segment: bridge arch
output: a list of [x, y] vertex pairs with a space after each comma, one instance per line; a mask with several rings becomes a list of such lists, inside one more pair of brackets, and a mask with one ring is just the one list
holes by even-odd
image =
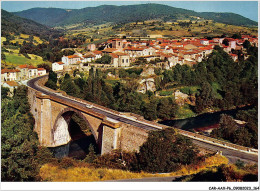
[[86, 124], [89, 128], [94, 137], [97, 145], [100, 139], [97, 132], [94, 131], [94, 129], [86, 117], [79, 111], [75, 109], [68, 107], [60, 111], [56, 118], [53, 126], [51, 131], [52, 135], [53, 143], [55, 146], [58, 146], [66, 144], [71, 140], [71, 136], [70, 133], [71, 130], [69, 125], [73, 114], [75, 114], [75, 113], [84, 120]]

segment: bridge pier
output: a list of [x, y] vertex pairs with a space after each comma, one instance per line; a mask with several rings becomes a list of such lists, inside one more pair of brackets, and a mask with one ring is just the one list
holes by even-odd
[[103, 121], [102, 142], [101, 149], [101, 154], [105, 154], [115, 149], [119, 149], [120, 147], [120, 138], [122, 127], [120, 122], [108, 118]]

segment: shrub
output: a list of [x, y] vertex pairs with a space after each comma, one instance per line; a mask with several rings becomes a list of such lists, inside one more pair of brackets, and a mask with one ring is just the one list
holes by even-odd
[[197, 151], [193, 145], [191, 140], [181, 135], [176, 133], [174, 129], [170, 128], [162, 130], [150, 132], [147, 141], [140, 147], [140, 151], [138, 155], [138, 165], [139, 169], [148, 172], [162, 172], [160, 173], [170, 172], [174, 171], [180, 168], [181, 164], [190, 164], [196, 161], [197, 157]]

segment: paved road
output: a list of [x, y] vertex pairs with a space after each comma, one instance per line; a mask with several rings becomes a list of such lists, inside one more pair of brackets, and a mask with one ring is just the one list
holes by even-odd
[[[247, 153], [236, 150], [231, 149], [218, 146], [208, 143], [193, 139], [193, 142], [196, 144], [200, 147], [214, 151], [222, 151], [223, 155], [228, 157], [231, 161], [235, 161], [238, 159], [243, 160], [247, 162], [257, 162], [258, 160], [258, 155], [254, 155], [250, 153]], [[93, 108], [88, 108], [95, 112], [102, 114], [112, 119], [128, 124], [147, 130], [157, 130], [160, 128], [157, 128], [150, 124], [144, 124], [143, 122], [135, 121], [129, 119], [125, 117], [114, 114], [96, 107], [91, 107]], [[35, 82], [44, 76], [36, 78], [35, 78], [27, 82], [27, 85], [32, 88], [37, 90], [47, 95], [51, 95], [64, 100], [65, 101], [72, 103], [78, 106], [85, 107], [86, 107], [86, 105], [77, 101], [71, 99], [54, 93], [35, 85]]]
[[222, 151], [222, 154], [227, 157], [230, 161], [231, 162], [236, 162], [237, 159], [244, 160], [242, 161], [249, 162], [258, 162], [258, 155], [251, 154], [249, 153], [243, 152], [236, 150], [230, 149], [208, 143], [193, 139], [193, 143], [194, 143], [200, 147], [205, 148], [209, 149], [207, 150], [218, 151]]

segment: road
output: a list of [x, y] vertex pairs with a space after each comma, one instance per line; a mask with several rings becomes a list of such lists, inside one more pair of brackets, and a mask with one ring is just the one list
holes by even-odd
[[258, 162], [258, 155], [251, 154], [249, 153], [243, 152], [236, 150], [230, 149], [208, 143], [193, 139], [193, 143], [199, 146], [199, 147], [206, 148], [209, 150], [214, 151], [222, 151], [222, 154], [228, 158], [230, 162], [234, 163], [235, 162], [239, 159], [244, 161], [247, 162]]
[[[197, 140], [193, 139], [193, 142], [196, 144], [200, 147], [217, 152], [218, 151], [222, 151], [222, 154], [234, 162], [238, 159], [243, 160], [246, 162], [257, 162], [258, 160], [258, 155], [228, 148], [226, 148]], [[104, 109], [94, 106], [90, 108], [87, 108], [93, 111], [104, 115], [114, 120], [128, 124], [147, 130], [157, 130], [162, 128], [160, 127], [155, 127], [154, 125], [140, 121], [129, 119], [128, 117], [112, 113], [113, 112], [105, 111]], [[47, 95], [55, 96], [56, 97], [73, 104], [78, 105], [76, 106], [86, 107], [86, 104], [80, 102], [55, 93], [47, 90], [36, 85], [35, 82], [41, 78], [45, 76], [41, 76], [28, 81], [27, 85], [32, 88]]]

